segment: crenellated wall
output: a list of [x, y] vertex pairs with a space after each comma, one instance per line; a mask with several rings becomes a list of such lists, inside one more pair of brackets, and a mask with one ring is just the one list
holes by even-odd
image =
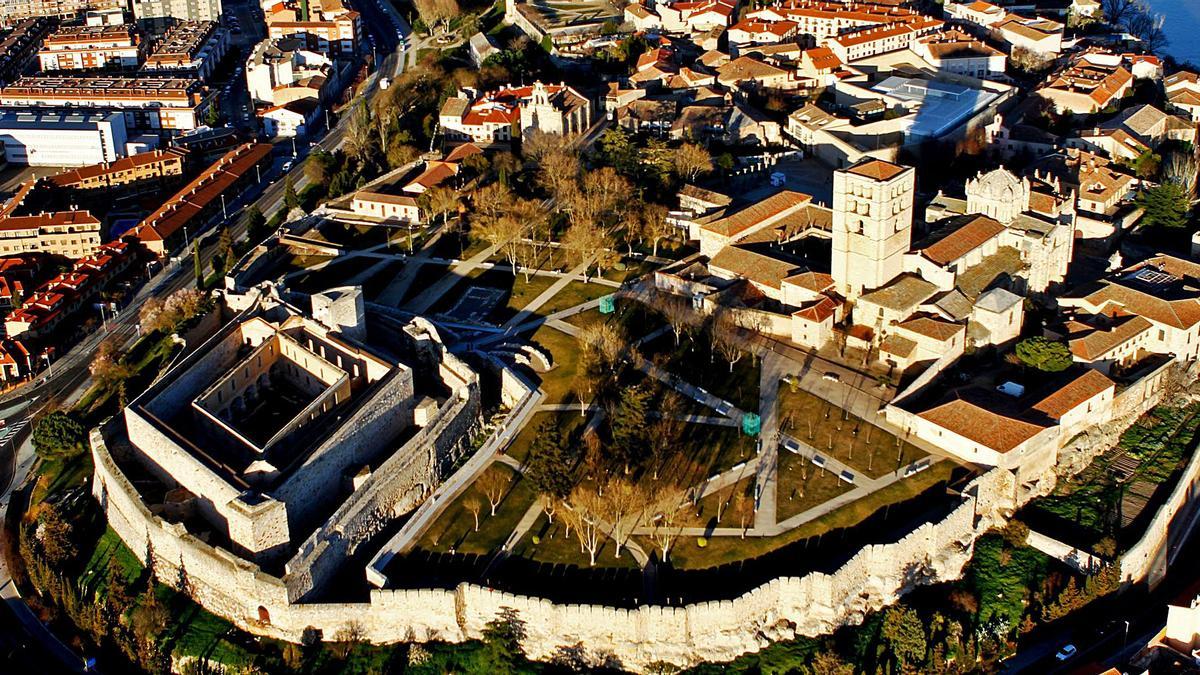
[[[548, 658], [560, 647], [582, 643], [595, 658], [612, 656], [627, 668], [641, 670], [656, 660], [680, 665], [727, 660], [765, 647], [770, 641], [829, 632], [839, 626], [860, 622], [866, 613], [883, 607], [917, 585], [957, 578], [971, 555], [974, 539], [1016, 507], [1012, 473], [997, 468], [979, 477], [964, 490], [962, 503], [940, 522], [922, 524], [897, 542], [866, 547], [832, 574], [817, 573], [776, 579], [732, 600], [677, 607], [644, 606], [629, 610], [593, 605], [564, 605], [538, 598], [508, 594], [465, 583], [452, 590], [374, 590], [368, 603], [293, 603], [298, 592], [330, 571], [320, 569], [324, 556], [341, 557], [337, 549], [350, 546], [364, 527], [401, 493], [401, 481], [381, 481], [375, 490], [351, 499], [330, 521], [328, 538], [314, 535], [288, 568], [307, 564], [319, 574], [302, 582], [270, 576], [253, 565], [189, 535], [181, 525], [169, 523], [149, 512], [110, 454], [98, 429], [91, 436], [95, 464], [94, 492], [115, 531], [143, 561], [151, 549], [161, 579], [176, 580], [182, 564], [194, 596], [202, 605], [254, 633], [298, 642], [305, 629], [313, 626], [329, 637], [351, 622], [358, 622], [372, 642], [441, 640], [456, 641], [480, 637], [485, 623], [506, 606], [518, 611], [529, 633], [523, 647], [534, 658]], [[453, 424], [463, 408], [455, 404], [443, 418]]]

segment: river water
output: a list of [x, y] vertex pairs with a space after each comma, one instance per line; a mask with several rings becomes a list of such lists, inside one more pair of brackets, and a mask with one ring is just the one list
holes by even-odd
[[1166, 51], [1180, 61], [1189, 61], [1200, 66], [1200, 0], [1147, 0], [1153, 9], [1164, 16], [1164, 30], [1169, 40]]

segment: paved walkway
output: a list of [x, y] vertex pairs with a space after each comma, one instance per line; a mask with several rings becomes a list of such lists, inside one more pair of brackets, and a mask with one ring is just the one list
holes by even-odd
[[468, 276], [498, 250], [498, 246], [489, 246], [468, 259], [452, 266], [443, 277], [431, 285], [410, 301], [404, 304], [403, 309], [419, 314], [423, 314], [439, 300], [452, 290], [460, 281]]
[[756, 485], [755, 529], [772, 529], [777, 521], [778, 447], [777, 439], [779, 431], [778, 400], [780, 378], [790, 362], [786, 358], [769, 351], [762, 357], [760, 369], [760, 406], [759, 411], [761, 427], [759, 437], [760, 459], [755, 477]]
[[441, 515], [443, 508], [453, 502], [457, 496], [492, 464], [500, 450], [507, 446], [524, 426], [544, 398], [544, 393], [538, 388], [508, 414], [497, 429], [466, 463], [456, 471], [419, 506], [405, 524], [381, 549], [372, 559], [367, 568], [367, 577], [369, 582], [381, 588], [388, 582], [384, 571], [392, 558], [409, 550], [429, 526]]
[[1027, 542], [1030, 546], [1064, 563], [1082, 573], [1089, 574], [1103, 565], [1103, 561], [1087, 552], [1048, 536], [1035, 531], [1029, 531]]
[[567, 274], [561, 277], [548, 288], [531, 301], [502, 326], [505, 333], [511, 333], [540, 308], [549, 301], [575, 279], [583, 274], [594, 259], [594, 255], [578, 265]]

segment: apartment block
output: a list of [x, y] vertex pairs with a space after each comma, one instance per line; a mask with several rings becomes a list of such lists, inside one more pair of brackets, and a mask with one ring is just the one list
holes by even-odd
[[317, 50], [329, 56], [350, 56], [357, 52], [363, 39], [363, 29], [360, 14], [350, 8], [340, 0], [290, 0], [280, 3], [272, 3], [264, 8], [268, 37], [274, 39], [297, 37], [308, 39]]
[[145, 47], [140, 36], [132, 25], [106, 26], [84, 26], [62, 26], [45, 38], [38, 54], [41, 71], [119, 69], [134, 69], [140, 65], [145, 55]]
[[214, 21], [184, 21], [175, 25], [152, 47], [143, 67], [144, 72], [194, 77], [205, 82], [228, 52], [230, 41], [229, 33]]
[[99, 112], [121, 112], [129, 129], [171, 133], [190, 130], [202, 125], [204, 117], [213, 103], [212, 95], [195, 79], [159, 77], [73, 77], [29, 76], [0, 89], [0, 106], [39, 109], [74, 109]]

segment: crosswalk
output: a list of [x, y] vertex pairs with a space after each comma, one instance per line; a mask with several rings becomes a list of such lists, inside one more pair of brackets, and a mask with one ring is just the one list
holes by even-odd
[[27, 417], [16, 423], [3, 428], [0, 432], [0, 446], [8, 442], [10, 438], [14, 437], [16, 435], [26, 426], [30, 423], [31, 418]]

